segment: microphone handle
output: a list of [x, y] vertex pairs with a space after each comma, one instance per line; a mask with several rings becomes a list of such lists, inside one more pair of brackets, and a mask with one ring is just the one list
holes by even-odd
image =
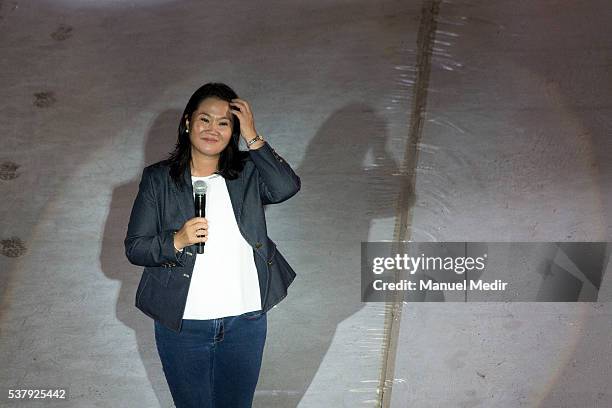
[[[195, 217], [205, 217], [205, 212], [206, 194], [195, 194]], [[198, 242], [196, 245], [198, 254], [203, 254], [204, 250], [205, 242]]]

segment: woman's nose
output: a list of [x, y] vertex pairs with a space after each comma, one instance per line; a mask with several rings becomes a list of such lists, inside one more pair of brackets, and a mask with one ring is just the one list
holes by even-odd
[[213, 122], [205, 122], [203, 128], [208, 131], [215, 130], [215, 131], [218, 130], [219, 126]]
[[211, 122], [205, 122], [204, 124], [204, 128], [208, 130], [219, 130], [220, 127], [218, 123], [213, 121], [209, 121]]

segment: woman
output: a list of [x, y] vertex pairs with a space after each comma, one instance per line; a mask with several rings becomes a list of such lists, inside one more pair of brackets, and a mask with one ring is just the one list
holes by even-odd
[[[267, 329], [267, 311], [284, 298], [295, 274], [267, 234], [263, 205], [285, 201], [300, 190], [300, 179], [287, 164], [256, 131], [250, 105], [225, 84], [208, 83], [196, 90], [187, 103], [179, 124], [177, 145], [169, 158], [144, 168], [130, 218], [125, 243], [126, 256], [131, 263], [145, 267], [136, 294], [136, 307], [154, 319], [155, 340], [164, 372], [176, 407], [250, 407], [258, 379]], [[200, 180], [207, 184], [205, 217], [195, 217], [193, 183]], [[241, 136], [247, 144], [248, 152], [238, 150]], [[196, 251], [197, 243], [204, 243], [204, 254]]]

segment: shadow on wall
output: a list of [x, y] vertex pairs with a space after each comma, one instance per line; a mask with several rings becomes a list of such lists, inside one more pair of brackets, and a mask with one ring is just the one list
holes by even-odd
[[[138, 310], [135, 306], [135, 294], [142, 272], [142, 267], [131, 265], [125, 256], [124, 241], [126, 235], [131, 209], [137, 193], [142, 170], [135, 179], [114, 189], [104, 230], [100, 260], [102, 270], [106, 277], [121, 283], [116, 303], [116, 318], [127, 326], [133, 329], [139, 353], [149, 380], [161, 406], [165, 406], [172, 401], [163, 373], [155, 345], [153, 320]], [[167, 110], [160, 114], [154, 122], [145, 140], [144, 168], [149, 165], [165, 158], [168, 151], [173, 149], [177, 133], [176, 129], [178, 125], [181, 112], [177, 110]]]
[[[296, 407], [311, 384], [329, 350], [339, 324], [364, 307], [360, 300], [360, 243], [367, 240], [374, 219], [394, 217], [398, 191], [401, 181], [398, 167], [386, 147], [389, 136], [386, 121], [367, 104], [354, 101], [329, 116], [309, 143], [300, 167], [295, 169], [302, 181], [301, 192], [282, 209], [283, 236], [283, 251], [298, 274], [286, 301], [273, 312], [270, 321], [279, 328], [269, 332], [260, 381], [254, 407]], [[338, 358], [353, 358], [358, 351], [361, 359], [371, 356], [378, 360], [380, 355], [358, 348]], [[275, 219], [276, 209], [271, 208], [267, 212], [269, 229], [274, 240]], [[348, 392], [343, 381], [342, 389], [333, 390], [332, 394], [343, 395]], [[365, 329], [360, 334], [366, 343], [370, 335]], [[333, 375], [342, 375], [343, 363]], [[329, 381], [325, 388], [341, 387]], [[363, 383], [356, 382], [351, 388], [363, 388]], [[392, 239], [392, 230], [388, 239]]]

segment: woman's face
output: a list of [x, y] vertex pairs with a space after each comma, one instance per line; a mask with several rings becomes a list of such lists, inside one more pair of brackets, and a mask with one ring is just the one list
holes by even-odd
[[228, 102], [214, 97], [209, 97], [202, 101], [190, 119], [189, 124], [189, 135], [192, 148], [192, 153], [196, 152], [205, 156], [217, 158], [226, 147], [231, 139], [232, 131], [232, 114], [230, 110], [230, 106]]

